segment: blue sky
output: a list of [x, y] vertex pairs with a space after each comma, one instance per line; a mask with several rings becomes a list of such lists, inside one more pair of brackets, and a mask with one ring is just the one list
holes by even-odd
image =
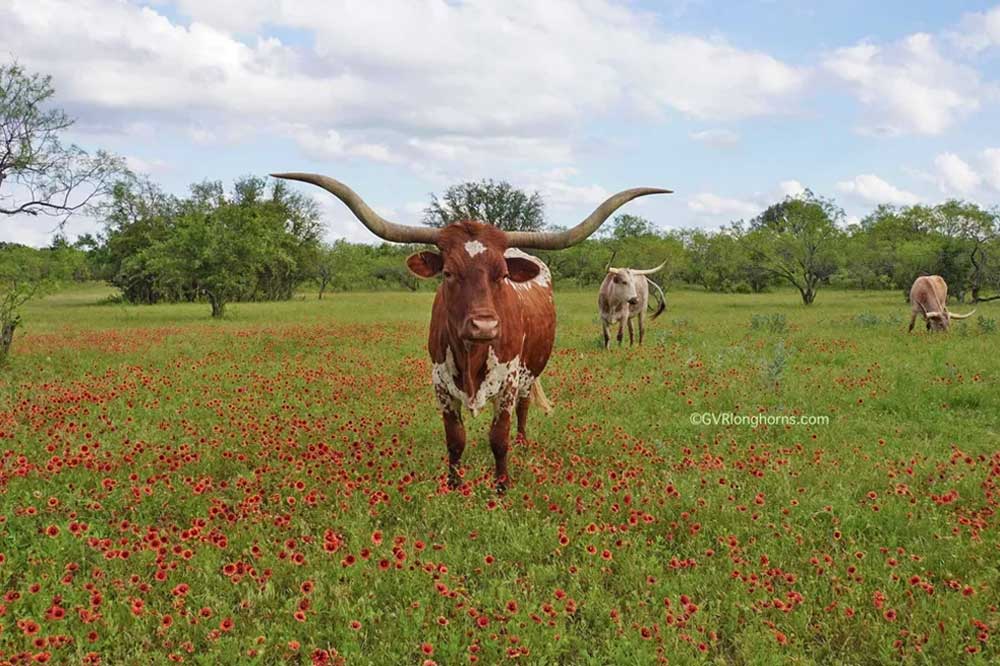
[[[133, 167], [179, 195], [191, 182], [284, 170], [314, 170], [346, 181], [383, 214], [405, 223], [417, 223], [430, 194], [462, 180], [492, 177], [542, 192], [551, 224], [574, 224], [606, 196], [637, 185], [670, 186], [676, 194], [634, 202], [628, 211], [647, 216], [662, 228], [715, 227], [753, 215], [769, 203], [807, 187], [836, 199], [855, 220], [880, 203], [932, 203], [955, 196], [994, 206], [1000, 195], [1000, 5], [978, 2], [644, 2], [528, 2], [249, 0], [119, 2], [114, 0], [9, 0], [0, 6], [5, 52], [33, 71], [53, 74], [57, 103], [79, 119], [69, 138], [87, 149], [105, 148], [127, 157]], [[311, 192], [321, 201], [330, 239], [373, 240], [339, 203], [321, 192]], [[0, 238], [39, 245], [49, 240], [51, 220], [5, 219]], [[81, 216], [68, 223], [69, 235], [100, 229], [97, 221]]]

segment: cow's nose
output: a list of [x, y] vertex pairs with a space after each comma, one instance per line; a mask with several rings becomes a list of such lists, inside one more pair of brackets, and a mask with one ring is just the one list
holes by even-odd
[[471, 340], [484, 341], [492, 340], [497, 337], [499, 330], [499, 322], [495, 317], [480, 316], [476, 317], [471, 317], [467, 320], [464, 333], [464, 337]]
[[627, 300], [630, 305], [635, 305], [638, 303], [638, 299], [634, 297]]

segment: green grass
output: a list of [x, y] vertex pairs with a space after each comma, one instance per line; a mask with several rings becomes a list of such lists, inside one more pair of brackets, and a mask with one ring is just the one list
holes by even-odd
[[[223, 321], [211, 321], [205, 304], [140, 307], [105, 303], [109, 289], [89, 286], [31, 303], [0, 384], [0, 660], [49, 652], [54, 663], [80, 663], [93, 651], [107, 664], [194, 663], [308, 663], [330, 653], [350, 664], [493, 663], [568, 664], [771, 664], [992, 663], [998, 659], [1000, 449], [999, 334], [964, 320], [950, 334], [906, 333], [908, 306], [897, 292], [825, 292], [808, 308], [790, 290], [756, 296], [669, 292], [667, 313], [649, 325], [645, 347], [602, 350], [594, 292], [559, 291], [556, 348], [542, 381], [557, 410], [549, 417], [532, 412], [528, 440], [512, 447], [512, 490], [501, 500], [492, 491], [486, 416], [468, 417], [467, 494], [444, 490], [444, 436], [430, 389], [426, 336], [432, 294], [379, 293], [312, 295], [279, 304], [233, 304]], [[827, 417], [827, 425], [695, 425], [692, 413]], [[988, 303], [979, 314], [997, 318]]]

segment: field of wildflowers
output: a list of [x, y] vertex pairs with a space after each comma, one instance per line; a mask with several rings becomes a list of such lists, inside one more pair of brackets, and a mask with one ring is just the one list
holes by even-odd
[[[10, 365], [0, 377], [0, 663], [144, 664], [758, 664], [995, 663], [1000, 657], [1000, 516], [1000, 334], [969, 319], [947, 335], [905, 334], [908, 307], [899, 293], [826, 292], [808, 309], [790, 291], [758, 296], [668, 294], [668, 311], [649, 327], [644, 348], [601, 350], [594, 293], [559, 292], [556, 351], [542, 381], [557, 410], [549, 417], [532, 412], [528, 439], [512, 445], [512, 489], [501, 499], [493, 491], [486, 414], [469, 423], [464, 487], [454, 492], [445, 487], [445, 443], [431, 391], [425, 344], [430, 294], [336, 294], [323, 301], [233, 305], [227, 321], [207, 322], [204, 306], [100, 306], [101, 289], [55, 295], [30, 307]], [[716, 425], [690, 415], [720, 413], [829, 417], [823, 425]]]

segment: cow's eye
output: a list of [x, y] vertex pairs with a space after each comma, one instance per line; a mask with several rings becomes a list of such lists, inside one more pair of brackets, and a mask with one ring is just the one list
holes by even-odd
[[445, 270], [444, 272], [443, 270], [443, 276], [446, 278], [450, 278], [454, 275], [449, 271]]

